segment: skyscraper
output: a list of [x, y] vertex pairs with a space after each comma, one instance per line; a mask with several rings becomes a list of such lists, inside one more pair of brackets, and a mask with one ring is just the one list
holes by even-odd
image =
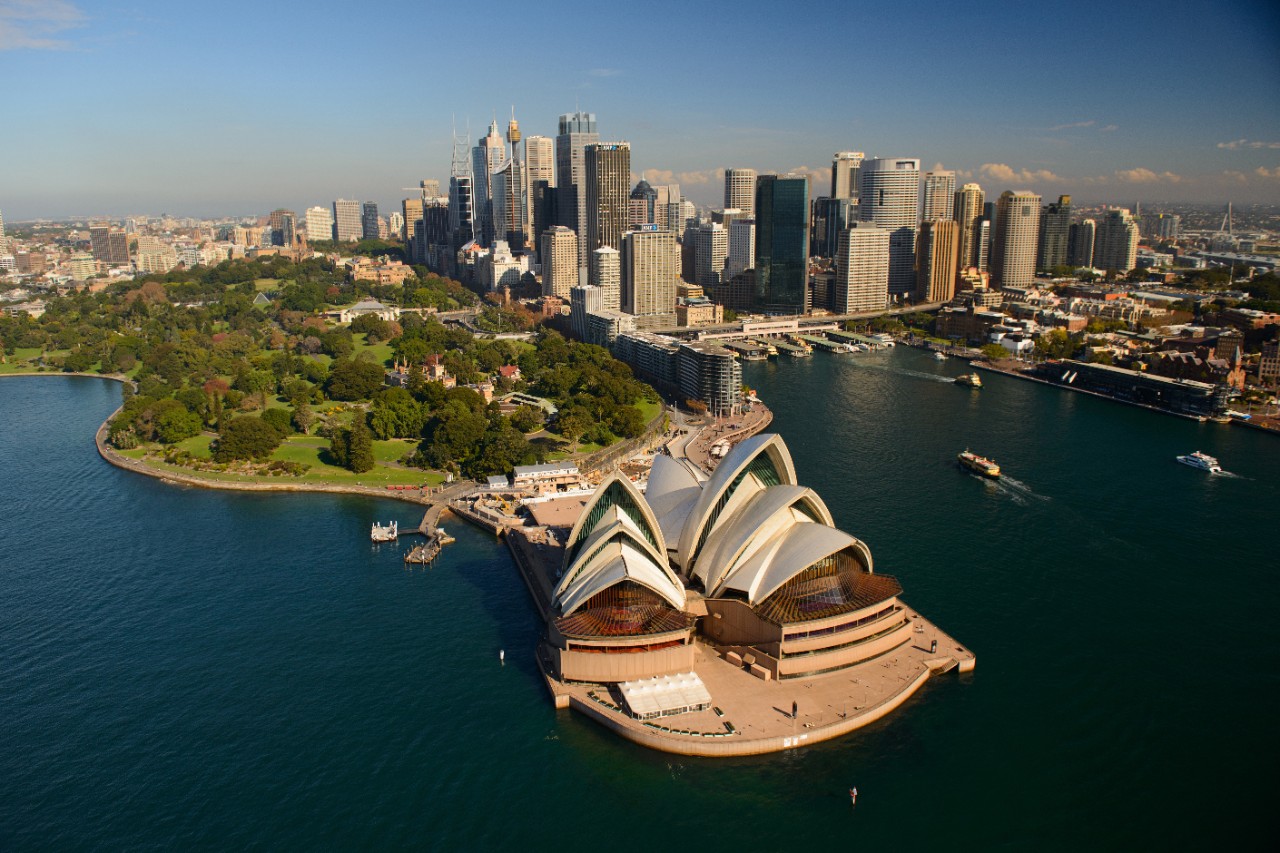
[[660, 228], [670, 230], [679, 236], [684, 231], [683, 223], [680, 218], [681, 192], [678, 183], [653, 187], [656, 194], [655, 207], [656, 221]]
[[629, 213], [628, 218], [629, 227], [634, 228], [643, 225], [656, 224], [665, 230], [665, 222], [659, 223], [657, 216], [657, 192], [647, 181], [642, 178], [631, 191], [628, 204]]
[[997, 202], [995, 234], [992, 247], [991, 276], [993, 283], [999, 287], [1027, 287], [1034, 283], [1035, 264], [1041, 200], [1039, 195], [1026, 191], [1004, 191]]
[[1139, 226], [1128, 209], [1112, 208], [1106, 211], [1101, 221], [1097, 223], [1094, 244], [1093, 267], [1122, 274], [1133, 269], [1136, 264], [1136, 255], [1139, 238]]
[[1056, 267], [1066, 265], [1068, 260], [1068, 248], [1071, 213], [1071, 195], [1061, 195], [1057, 202], [1046, 205], [1041, 212], [1039, 243], [1036, 266], [1039, 271], [1048, 272]]
[[952, 219], [954, 214], [953, 207], [956, 180], [955, 171], [931, 171], [925, 173], [923, 179], [922, 222]]
[[729, 279], [753, 267], [755, 251], [755, 220], [743, 219], [735, 219], [730, 224], [728, 231], [728, 253], [726, 261], [724, 278]]
[[949, 219], [937, 219], [921, 223], [917, 256], [917, 283], [915, 297], [918, 301], [933, 302], [947, 302], [954, 295], [957, 270], [957, 257], [959, 238], [959, 224]]
[[491, 246], [495, 236], [493, 215], [492, 174], [501, 167], [506, 158], [505, 142], [494, 119], [489, 127], [487, 135], [481, 138], [472, 150], [473, 208], [475, 222], [476, 238], [486, 247]]
[[362, 206], [361, 223], [362, 239], [378, 239], [379, 235], [379, 223], [378, 208], [376, 202], [370, 201], [365, 201]]
[[838, 152], [833, 156], [830, 199], [858, 199], [860, 191], [860, 171], [865, 155], [861, 152]]
[[984, 205], [984, 193], [977, 183], [967, 183], [955, 194], [954, 217], [960, 228], [959, 237], [957, 267], [964, 268], [978, 265], [979, 231]]
[[836, 256], [836, 275], [833, 308], [837, 314], [884, 310], [888, 302], [890, 241], [890, 231], [865, 222], [854, 222], [840, 233]]
[[623, 233], [628, 229], [630, 176], [630, 145], [626, 141], [587, 145], [585, 162], [586, 204], [586, 239], [588, 250], [593, 251], [604, 246], [619, 247]]
[[352, 242], [360, 240], [363, 232], [361, 214], [361, 204], [358, 200], [338, 199], [333, 202], [334, 239], [339, 242]]
[[492, 175], [492, 217], [495, 240], [505, 240], [513, 250], [522, 250], [530, 243], [529, 210], [526, 194], [526, 181], [524, 171], [524, 164], [513, 158], [505, 160]]
[[647, 316], [671, 314], [675, 311], [676, 284], [679, 279], [679, 257], [674, 233], [663, 230], [628, 231], [622, 240], [623, 310], [637, 316]]
[[307, 209], [305, 213], [305, 226], [308, 240], [313, 242], [318, 240], [327, 241], [333, 239], [333, 219], [332, 212], [327, 208], [320, 206], [314, 206]]
[[1096, 223], [1094, 219], [1087, 219], [1072, 224], [1069, 229], [1068, 256], [1068, 264], [1073, 267], [1090, 267], [1093, 263]]
[[834, 258], [837, 253], [841, 234], [856, 218], [856, 203], [851, 199], [842, 199], [821, 197], [813, 200], [811, 222], [810, 249], [811, 255], [827, 258]]
[[757, 174], [754, 169], [742, 168], [731, 168], [725, 170], [724, 208], [729, 209], [740, 209], [748, 219], [754, 215], [755, 187]]
[[800, 175], [762, 175], [757, 178], [756, 198], [755, 295], [755, 309], [768, 314], [800, 314], [805, 312], [809, 249], [808, 244], [809, 230], [808, 180]]
[[873, 223], [890, 231], [889, 290], [891, 295], [911, 293], [915, 287], [915, 253], [919, 208], [920, 163], [918, 159], [904, 158], [883, 158], [863, 161], [859, 171], [859, 194], [858, 219]]
[[712, 290], [720, 284], [728, 254], [728, 232], [723, 225], [714, 222], [704, 224], [695, 230], [695, 263], [696, 283], [705, 289]]
[[590, 252], [586, 244], [587, 220], [586, 189], [586, 146], [599, 143], [595, 114], [582, 112], [562, 114], [559, 118], [559, 131], [555, 142], [557, 199], [559, 216], [559, 223], [573, 229], [579, 238], [579, 268], [586, 268]]
[[540, 238], [540, 256], [542, 267], [542, 294], [568, 299], [572, 288], [578, 286], [577, 239], [572, 230], [562, 226], [554, 226], [546, 231]]
[[621, 254], [619, 250], [612, 247], [603, 247], [592, 252], [590, 264], [590, 278], [601, 291], [601, 305], [604, 310], [617, 311], [621, 309], [622, 301], [622, 287]]
[[556, 186], [556, 175], [554, 142], [550, 137], [535, 135], [524, 137], [525, 157], [525, 163], [530, 185], [537, 181], [546, 181], [550, 187]]

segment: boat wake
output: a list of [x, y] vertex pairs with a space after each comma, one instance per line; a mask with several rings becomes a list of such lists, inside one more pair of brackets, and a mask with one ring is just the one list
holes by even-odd
[[1041, 502], [1047, 502], [1051, 499], [1047, 496], [1038, 494], [1028, 484], [1003, 474], [996, 485], [1024, 506], [1028, 499]]
[[869, 363], [865, 361], [855, 362], [858, 366], [890, 373], [897, 375], [903, 375], [945, 384], [954, 384], [954, 378], [920, 371], [899, 369], [893, 368], [880, 364]]
[[1049, 502], [1052, 498], [1036, 493], [1028, 484], [1003, 474], [999, 479], [991, 479], [972, 472], [966, 471], [972, 478], [981, 481], [992, 491], [1007, 497], [1020, 506], [1028, 506], [1032, 501], [1041, 502]]

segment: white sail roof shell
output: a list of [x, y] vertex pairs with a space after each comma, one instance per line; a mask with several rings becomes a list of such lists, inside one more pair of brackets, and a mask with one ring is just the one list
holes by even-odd
[[712, 594], [718, 596], [730, 589], [744, 595], [749, 603], [754, 606], [765, 600], [789, 580], [820, 560], [849, 547], [864, 551], [866, 546], [854, 537], [836, 528], [814, 523], [792, 525], [772, 536], [730, 572]]
[[654, 460], [644, 497], [657, 518], [664, 537], [670, 543], [676, 542], [692, 508], [701, 494], [702, 485], [693, 472], [681, 461], [665, 455], [656, 455]]
[[815, 492], [805, 486], [781, 485], [763, 489], [752, 494], [740, 509], [730, 515], [728, 511], [739, 495], [731, 500], [717, 525], [705, 543], [693, 572], [694, 576], [701, 579], [705, 590], [716, 589], [733, 568], [769, 537], [796, 524], [814, 523], [815, 518], [811, 518], [795, 507], [805, 504], [820, 524], [833, 525], [830, 512]]
[[591, 555], [589, 564], [584, 566], [571, 583], [558, 590], [556, 599], [561, 615], [569, 616], [593, 596], [625, 580], [630, 580], [658, 594], [674, 608], [683, 609], [685, 601], [685, 589], [656, 563], [645, 549], [637, 548], [635, 542], [626, 537], [619, 537]]
[[[766, 433], [748, 438], [737, 444], [719, 464], [709, 481], [703, 485], [701, 494], [689, 513], [680, 535], [676, 561], [687, 570], [696, 556], [695, 552], [704, 527], [711, 523], [716, 504], [737, 478], [758, 456], [768, 454], [782, 485], [795, 485], [797, 481], [793, 462], [784, 442], [778, 434]], [[730, 506], [726, 505], [721, 514], [731, 512]], [[735, 493], [731, 505], [739, 496]]]

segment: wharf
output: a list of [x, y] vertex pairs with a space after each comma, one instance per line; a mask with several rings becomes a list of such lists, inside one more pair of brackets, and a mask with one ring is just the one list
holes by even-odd
[[780, 353], [784, 353], [793, 357], [807, 357], [812, 355], [811, 350], [801, 347], [789, 342], [779, 340], [775, 340], [770, 342]]
[[1163, 414], [1184, 418], [1202, 423], [1210, 419], [1204, 416], [1179, 412], [1117, 397], [1065, 383], [1051, 381], [1025, 372], [994, 364], [990, 362], [974, 360], [970, 366], [986, 371], [1087, 395], [1101, 399], [1132, 406]]
[[799, 338], [816, 347], [832, 353], [842, 353], [847, 351], [844, 344], [833, 341], [825, 337], [804, 334], [799, 336]]

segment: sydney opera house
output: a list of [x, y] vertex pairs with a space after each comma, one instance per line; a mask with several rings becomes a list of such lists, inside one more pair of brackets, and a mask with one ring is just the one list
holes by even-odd
[[780, 435], [763, 433], [738, 443], [709, 478], [683, 459], [656, 456], [644, 494], [624, 476], [613, 474], [596, 490], [566, 538], [551, 603], [545, 657], [550, 676], [558, 681], [613, 684], [689, 672], [695, 667], [695, 642], [744, 672], [742, 678], [781, 682], [838, 672], [886, 654], [912, 641], [912, 613], [898, 598], [902, 588], [893, 577], [875, 573], [870, 549], [859, 539], [838, 529], [820, 496], [798, 483], [793, 461]]

